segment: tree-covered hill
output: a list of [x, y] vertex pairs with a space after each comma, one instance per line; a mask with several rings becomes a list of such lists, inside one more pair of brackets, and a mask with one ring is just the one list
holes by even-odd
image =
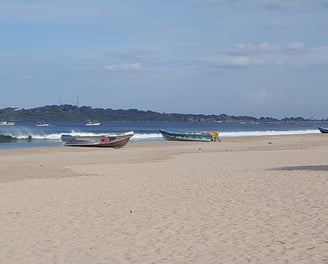
[[114, 110], [109, 108], [105, 109], [101, 108], [93, 108], [88, 106], [60, 105], [49, 105], [45, 106], [28, 109], [21, 109], [9, 107], [8, 108], [0, 109], [0, 120], [21, 121], [31, 121], [35, 122], [39, 120], [46, 120], [47, 122], [62, 121], [84, 121], [88, 120], [111, 121], [179, 121], [202, 122], [245, 122], [249, 123], [258, 122], [280, 122], [278, 121], [294, 122], [305, 121], [302, 117], [292, 118], [288, 118], [281, 120], [269, 117], [264, 117], [258, 118], [247, 116], [230, 116], [225, 114], [215, 115], [193, 114], [164, 113], [160, 113], [152, 111], [146, 111], [134, 109], [122, 110], [123, 109]]

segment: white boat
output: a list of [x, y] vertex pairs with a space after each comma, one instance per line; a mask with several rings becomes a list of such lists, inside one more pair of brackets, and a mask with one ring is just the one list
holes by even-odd
[[120, 148], [126, 145], [131, 137], [133, 137], [134, 133], [133, 131], [129, 131], [129, 132], [120, 133], [116, 134], [111, 134], [103, 135], [91, 136], [75, 135], [75, 136], [68, 134], [63, 134], [61, 137], [62, 141], [64, 142], [64, 146], [68, 146], [89, 147], [105, 147]]
[[11, 121], [0, 121], [0, 125], [3, 126], [10, 126], [15, 125], [15, 122]]
[[35, 125], [38, 127], [48, 127], [49, 125], [50, 124], [42, 121], [37, 121], [39, 122]]
[[101, 123], [98, 121], [93, 121], [89, 120], [90, 121], [86, 121], [88, 122], [84, 124], [87, 126], [99, 126]]

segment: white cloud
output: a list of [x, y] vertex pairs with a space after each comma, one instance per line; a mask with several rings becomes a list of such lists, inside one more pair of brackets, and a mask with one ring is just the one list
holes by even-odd
[[225, 66], [238, 67], [243, 67], [248, 66], [252, 64], [252, 62], [250, 58], [245, 56], [234, 56], [226, 59], [224, 63]]
[[295, 42], [291, 43], [288, 43], [290, 44], [281, 47], [282, 51], [285, 52], [289, 53], [289, 54], [293, 53], [294, 54], [298, 54], [307, 52], [307, 50], [304, 44], [305, 43], [299, 42]]
[[110, 72], [133, 72], [141, 70], [141, 64], [139, 63], [133, 63], [129, 64], [117, 64], [105, 65], [104, 64], [103, 69]]
[[283, 45], [275, 45], [268, 42], [263, 42], [258, 44], [249, 43], [243, 44], [245, 43], [238, 44], [232, 49], [227, 51], [227, 54], [244, 55], [257, 55], [275, 53], [281, 53], [296, 54], [308, 52], [303, 42], [294, 42]]
[[268, 42], [264, 42], [257, 44], [250, 43], [244, 44], [236, 44], [233, 48], [218, 54], [211, 59], [206, 60], [208, 64], [217, 69], [228, 68], [245, 68], [262, 66], [260, 67], [268, 67], [272, 66], [283, 67], [285, 66], [297, 68], [302, 68], [302, 69], [316, 65], [328, 65], [328, 46], [310, 47], [306, 47], [304, 43], [300, 42], [292, 42], [284, 45], [272, 44]]

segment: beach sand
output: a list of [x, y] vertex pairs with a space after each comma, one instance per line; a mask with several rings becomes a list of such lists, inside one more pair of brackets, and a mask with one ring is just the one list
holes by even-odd
[[144, 263], [328, 263], [328, 136], [323, 134], [308, 135], [234, 138], [225, 139], [221, 142], [210, 143], [170, 142], [157, 142], [131, 143], [120, 149], [54, 147], [0, 151], [0, 263], [8, 264], [65, 263], [69, 264]]

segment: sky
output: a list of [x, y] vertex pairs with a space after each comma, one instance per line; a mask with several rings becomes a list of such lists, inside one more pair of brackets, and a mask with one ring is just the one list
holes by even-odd
[[166, 113], [220, 114], [281, 118], [286, 117], [327, 118], [328, 80], [328, 0], [38, 0], [0, 0], [0, 108], [15, 107], [27, 109], [47, 105], [68, 104], [98, 108], [149, 110]]

